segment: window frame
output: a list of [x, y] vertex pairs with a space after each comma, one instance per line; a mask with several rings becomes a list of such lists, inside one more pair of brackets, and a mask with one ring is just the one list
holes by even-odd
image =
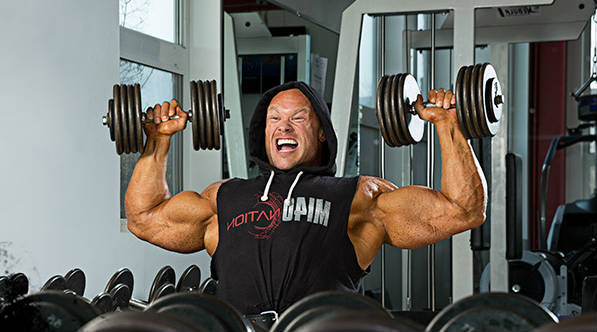
[[[174, 43], [119, 25], [119, 40], [120, 48], [119, 59], [134, 62], [139, 64], [175, 74], [173, 95], [181, 101], [186, 97], [185, 93], [184, 84], [189, 78], [189, 51], [186, 47], [189, 26], [188, 14], [189, 0], [174, 0], [175, 18], [175, 39]], [[184, 133], [181, 133], [173, 138], [171, 147], [174, 167], [172, 171], [173, 192], [183, 191], [183, 151]], [[126, 231], [126, 219], [121, 218], [121, 231]]]

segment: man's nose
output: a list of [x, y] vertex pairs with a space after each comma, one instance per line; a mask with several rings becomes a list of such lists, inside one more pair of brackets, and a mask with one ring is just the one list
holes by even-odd
[[292, 128], [290, 125], [288, 120], [281, 120], [277, 129], [282, 132], [288, 132], [292, 130]]

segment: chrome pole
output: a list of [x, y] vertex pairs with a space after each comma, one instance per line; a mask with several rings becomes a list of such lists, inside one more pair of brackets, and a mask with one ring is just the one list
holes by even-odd
[[[379, 47], [380, 53], [379, 57], [380, 61], [380, 73], [379, 77], [381, 78], [385, 73], [385, 16], [382, 16], [378, 19], [381, 26], [379, 32], [380, 30]], [[381, 304], [385, 309], [385, 291], [386, 287], [385, 272], [385, 264], [386, 260], [385, 249], [385, 243], [382, 243], [381, 252]], [[385, 179], [385, 143], [381, 135], [381, 130], [379, 135], [380, 149], [380, 174], [381, 178]]]
[[[433, 123], [427, 121], [427, 186], [433, 190], [434, 184], [434, 157], [435, 145], [434, 139], [435, 135]], [[428, 248], [427, 255], [428, 253], [428, 304], [431, 310], [435, 312], [435, 244], [431, 244]], [[435, 89], [435, 12], [431, 14], [431, 56], [430, 54], [431, 62], [430, 88]]]

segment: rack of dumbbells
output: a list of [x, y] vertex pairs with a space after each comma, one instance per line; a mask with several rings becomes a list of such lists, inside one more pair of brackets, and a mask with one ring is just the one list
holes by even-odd
[[230, 304], [217, 298], [217, 281], [209, 277], [201, 284], [201, 271], [196, 265], [190, 265], [176, 281], [173, 267], [167, 266], [160, 269], [154, 278], [146, 300], [131, 297], [134, 284], [133, 272], [126, 268], [120, 269], [110, 277], [103, 291], [92, 298], [85, 296], [86, 277], [81, 269], [73, 269], [64, 275], [56, 275], [49, 278], [39, 291], [30, 292], [28, 279], [22, 272], [0, 277], [0, 326], [7, 331], [106, 331], [125, 330], [146, 331], [277, 331], [450, 331], [479, 330], [530, 331], [541, 327], [542, 332], [597, 327], [596, 315], [592, 312], [558, 324], [558, 319], [552, 312], [532, 299], [518, 294], [496, 293], [477, 294], [463, 299], [443, 309], [429, 321], [421, 322], [404, 315], [400, 312], [389, 312], [373, 299], [357, 294], [338, 291], [328, 291], [310, 295], [295, 303], [280, 314], [275, 313], [275, 322], [271, 328], [264, 327], [256, 321], [244, 316]]

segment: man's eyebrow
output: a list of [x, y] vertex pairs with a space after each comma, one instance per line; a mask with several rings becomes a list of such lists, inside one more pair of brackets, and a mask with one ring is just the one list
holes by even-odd
[[296, 111], [295, 111], [293, 115], [295, 115], [302, 112], [308, 112], [308, 109], [304, 108], [302, 108], [300, 109]]

